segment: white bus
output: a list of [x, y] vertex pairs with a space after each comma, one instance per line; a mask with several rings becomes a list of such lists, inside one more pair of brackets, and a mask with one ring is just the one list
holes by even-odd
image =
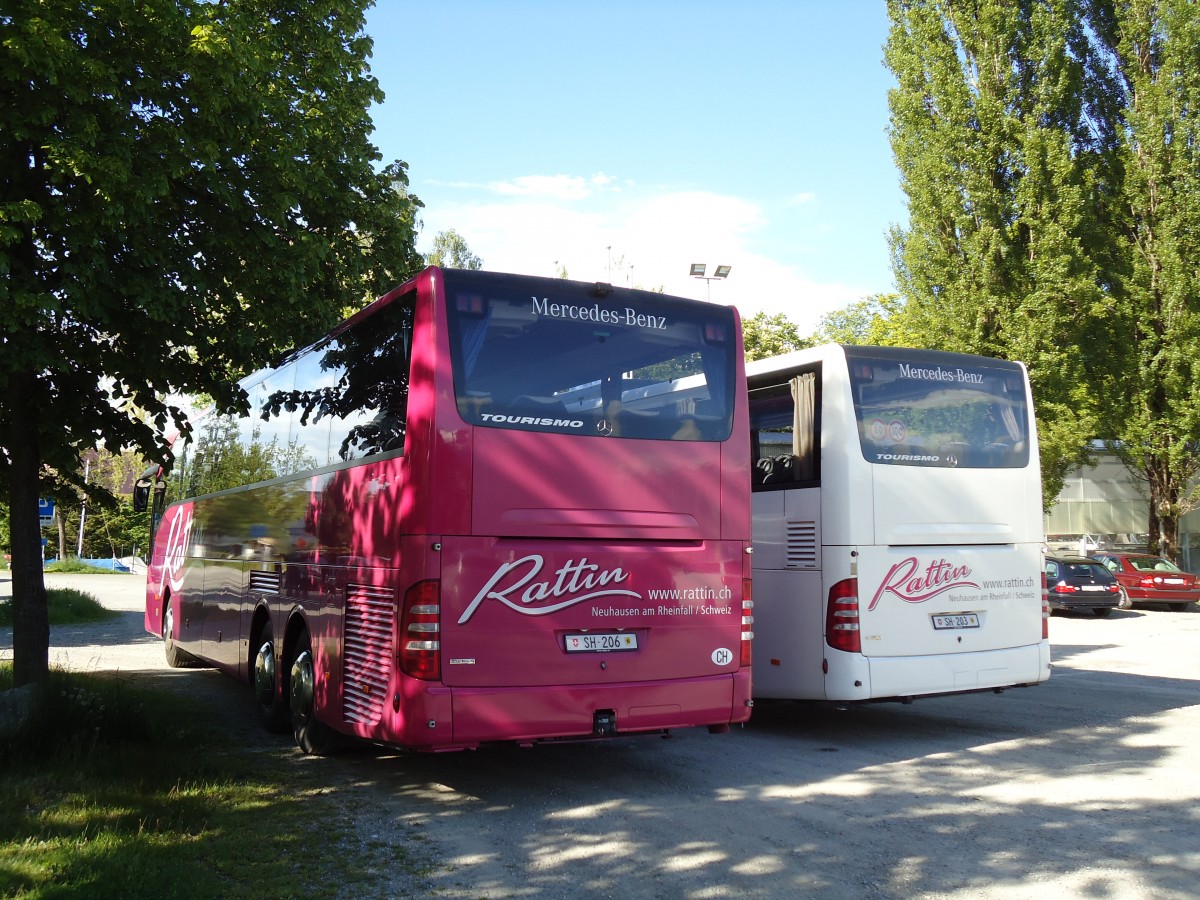
[[747, 364], [753, 463], [753, 580], [756, 644], [752, 670], [755, 697], [847, 702], [891, 700], [1034, 685], [1049, 677], [1048, 613], [1043, 602], [1043, 525], [1038, 448], [1027, 372], [1020, 363], [928, 350], [827, 345]]

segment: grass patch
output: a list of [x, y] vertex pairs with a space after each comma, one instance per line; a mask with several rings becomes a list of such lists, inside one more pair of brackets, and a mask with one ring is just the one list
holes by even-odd
[[[120, 614], [102, 606], [93, 595], [73, 588], [51, 588], [46, 590], [49, 622], [52, 625], [69, 625], [82, 624], [107, 620]], [[11, 597], [0, 601], [0, 627], [13, 627], [13, 611]]]
[[[148, 689], [102, 675], [53, 671], [32, 716], [18, 733], [0, 739], [0, 898], [60, 897], [121, 898], [146, 895], [239, 898], [293, 897], [320, 894], [370, 895], [371, 873], [382, 864], [419, 878], [419, 870], [401, 845], [380, 849], [363, 842], [353, 830], [352, 805], [320, 781], [323, 767], [302, 765], [291, 748], [240, 747], [220, 725], [216, 710], [202, 701], [176, 694], [171, 688]], [[0, 663], [0, 692], [12, 687], [11, 663]]]

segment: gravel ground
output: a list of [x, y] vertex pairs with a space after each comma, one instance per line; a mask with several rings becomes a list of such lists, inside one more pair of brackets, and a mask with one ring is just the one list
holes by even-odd
[[[761, 703], [748, 727], [722, 736], [687, 730], [666, 741], [655, 737], [426, 756], [372, 749], [321, 760], [293, 757], [321, 782], [343, 795], [361, 847], [372, 849], [375, 898], [432, 894], [446, 898], [721, 897], [971, 898], [1100, 897], [1118, 900], [1200, 897], [1200, 675], [1197, 671], [1200, 613], [1137, 609], [1102, 618], [1056, 616], [1050, 621], [1056, 673], [1038, 688], [840, 710], [809, 704]], [[52, 630], [51, 660], [57, 665], [156, 679], [187, 691], [209, 691], [230, 710], [230, 727], [267, 747], [275, 740], [256, 729], [248, 689], [212, 671], [167, 669], [158, 639], [141, 631], [141, 579], [137, 576], [57, 576], [47, 582], [89, 589], [123, 616], [111, 624]], [[429, 865], [426, 880], [414, 883], [389, 862], [401, 846]], [[11, 654], [11, 633], [0, 628], [0, 657]]]

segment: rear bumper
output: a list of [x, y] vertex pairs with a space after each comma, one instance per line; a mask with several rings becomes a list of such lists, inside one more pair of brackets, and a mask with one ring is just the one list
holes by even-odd
[[1124, 587], [1130, 601], [1134, 603], [1195, 603], [1200, 602], [1200, 597], [1194, 592], [1189, 592], [1162, 590], [1148, 590], [1129, 587]]
[[881, 700], [991, 690], [1039, 683], [1049, 679], [1051, 666], [1049, 641], [1020, 647], [984, 651], [907, 657], [859, 657], [865, 664], [867, 679], [848, 680], [837, 677], [839, 668], [834, 656], [856, 656], [826, 649], [830, 664], [826, 685], [827, 699], [835, 701]]
[[1062, 599], [1053, 595], [1049, 598], [1049, 605], [1052, 610], [1077, 610], [1112, 609], [1119, 608], [1120, 598], [1119, 594], [1110, 595], [1090, 597], [1073, 597], [1069, 599]]
[[[430, 715], [427, 728], [423, 721], [422, 700], [417, 699], [406, 724], [402, 711], [381, 723], [385, 732], [362, 736], [415, 750], [432, 751], [470, 749], [492, 742], [528, 743], [650, 733], [686, 727], [711, 726], [718, 729], [747, 721], [751, 713], [750, 672], [748, 668], [729, 674], [665, 682], [501, 688], [437, 688], [423, 699], [432, 700], [443, 712], [440, 719]], [[597, 733], [597, 715], [607, 721], [611, 712], [616, 730]]]

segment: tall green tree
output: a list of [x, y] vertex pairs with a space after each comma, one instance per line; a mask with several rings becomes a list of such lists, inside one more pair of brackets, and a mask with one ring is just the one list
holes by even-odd
[[135, 547], [144, 552], [148, 545], [149, 529], [149, 514], [133, 512], [131, 498], [133, 483], [146, 467], [146, 461], [137, 453], [130, 450], [116, 455], [101, 449], [85, 453], [83, 473], [75, 473], [87, 486], [87, 495], [62, 492], [52, 498], [56, 505], [57, 537], [48, 532], [47, 555], [62, 558], [79, 554], [88, 558], [130, 555]]
[[743, 321], [743, 338], [745, 357], [748, 361], [768, 358], [812, 346], [812, 341], [800, 337], [798, 326], [783, 313], [769, 315], [763, 311], [759, 311], [753, 316]]
[[1118, 224], [1124, 256], [1120, 286], [1125, 372], [1109, 410], [1113, 445], [1131, 471], [1145, 483], [1150, 500], [1148, 529], [1153, 550], [1175, 559], [1177, 555], [1180, 517], [1199, 503], [1197, 479], [1200, 469], [1200, 252], [1200, 14], [1189, 0], [1132, 0], [1098, 5], [1089, 21], [1108, 67], [1118, 75], [1121, 100], [1116, 161], [1124, 175]]
[[64, 0], [2, 0], [0, 9], [0, 308], [0, 491], [10, 503], [14, 601], [14, 679], [17, 684], [42, 681], [48, 673], [48, 631], [36, 512], [39, 492], [55, 493], [57, 480], [78, 484], [78, 460], [101, 439], [112, 452], [135, 447], [152, 460], [168, 457], [164, 431], [189, 427], [173, 396], [205, 393], [226, 411], [246, 407], [234, 377], [268, 360], [276, 350], [324, 331], [345, 308], [401, 280], [422, 264], [414, 246], [417, 199], [408, 196], [405, 163], [380, 167], [368, 109], [383, 97], [366, 64], [372, 44], [362, 31], [367, 0], [117, 0], [87, 4]]
[[890, 97], [893, 147], [909, 201], [910, 224], [892, 235], [896, 277], [930, 341], [941, 335], [945, 346], [1028, 361], [1038, 407], [1047, 500], [1057, 495], [1063, 472], [1093, 437], [1108, 440], [1146, 485], [1150, 499], [1148, 528], [1154, 549], [1172, 558], [1177, 553], [1179, 518], [1200, 501], [1194, 486], [1200, 470], [1200, 363], [1195, 352], [1200, 329], [1200, 54], [1200, 17], [1190, 0], [889, 0], [892, 29], [886, 55], [899, 84]]
[[909, 222], [891, 233], [894, 273], [906, 303], [906, 321], [926, 346], [1026, 361], [1034, 388], [1042, 451], [1044, 499], [1051, 504], [1071, 466], [1087, 458], [1089, 439], [1108, 436], [1102, 407], [1120, 382], [1120, 357], [1108, 351], [1121, 341], [1120, 278], [1127, 264], [1112, 222], [1120, 217], [1121, 171], [1113, 155], [1120, 102], [1118, 86], [1094, 41], [1086, 11], [1105, 4], [1078, 0], [889, 0], [890, 32], [884, 56], [898, 83], [889, 95], [890, 139], [908, 205]]
[[463, 237], [453, 229], [437, 233], [434, 239], [432, 249], [425, 257], [427, 264], [459, 269], [480, 270], [483, 266], [483, 260], [474, 254]]
[[906, 308], [902, 298], [894, 293], [880, 293], [863, 298], [843, 308], [823, 315], [819, 323], [814, 339], [816, 343], [837, 343], [873, 346], [916, 346], [917, 337], [909, 332], [906, 323]]

